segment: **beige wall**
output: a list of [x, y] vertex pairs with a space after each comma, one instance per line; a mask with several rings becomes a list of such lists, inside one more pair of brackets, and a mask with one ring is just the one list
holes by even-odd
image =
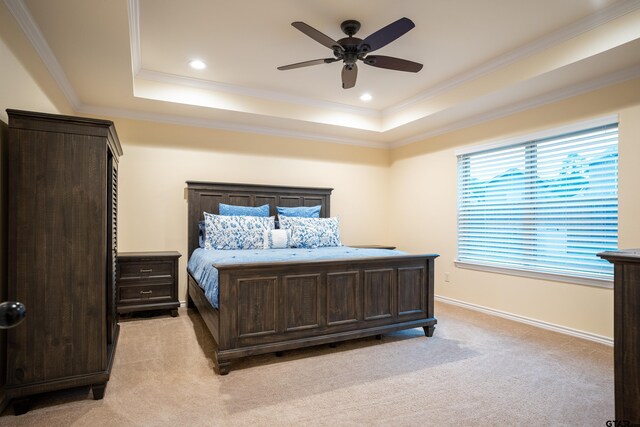
[[24, 34], [5, 6], [4, 2], [0, 2], [0, 120], [7, 122], [6, 109], [19, 109], [52, 113], [72, 114], [72, 110], [69, 104]]
[[124, 156], [120, 159], [119, 178], [119, 251], [177, 250], [183, 254], [180, 263], [180, 298], [184, 301], [186, 297], [187, 225], [187, 207], [185, 192], [186, 180], [328, 187], [334, 188], [331, 201], [331, 216], [339, 216], [343, 242], [349, 244], [383, 243], [387, 241], [389, 168], [387, 150], [293, 140], [277, 137], [129, 120], [116, 120], [116, 128], [123, 145]]
[[[436, 262], [436, 294], [464, 302], [593, 334], [611, 338], [613, 334], [613, 293], [611, 289], [526, 278], [459, 268], [453, 266], [456, 255], [456, 215], [457, 167], [455, 151], [465, 145], [478, 144], [529, 133], [577, 121], [618, 112], [620, 122], [619, 159], [619, 248], [640, 247], [640, 199], [637, 188], [640, 181], [640, 106], [640, 80], [634, 80], [562, 101], [395, 149], [391, 153], [390, 180], [390, 206], [393, 206], [390, 227], [390, 240], [402, 248], [414, 252], [435, 252], [441, 255]], [[449, 273], [450, 283], [444, 281], [445, 271]]]

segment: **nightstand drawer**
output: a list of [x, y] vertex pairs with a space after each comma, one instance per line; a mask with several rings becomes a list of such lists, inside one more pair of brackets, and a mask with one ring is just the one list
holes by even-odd
[[128, 280], [131, 279], [150, 279], [171, 278], [174, 270], [174, 263], [171, 261], [163, 261], [129, 262], [131, 261], [124, 262], [120, 261], [120, 279]]
[[166, 284], [148, 284], [128, 286], [119, 286], [118, 303], [126, 304], [130, 303], [151, 302], [160, 302], [163, 300], [171, 300], [173, 297], [173, 283]]

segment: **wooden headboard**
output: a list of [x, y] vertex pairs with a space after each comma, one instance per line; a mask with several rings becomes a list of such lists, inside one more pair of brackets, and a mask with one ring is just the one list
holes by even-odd
[[220, 183], [187, 181], [188, 199], [188, 257], [199, 246], [198, 233], [198, 222], [204, 219], [203, 212], [207, 212], [215, 214], [219, 214], [219, 203], [244, 206], [260, 206], [268, 203], [271, 216], [277, 215], [276, 206], [288, 207], [311, 206], [321, 205], [320, 217], [330, 217], [330, 196], [333, 188], [296, 187], [231, 183]]

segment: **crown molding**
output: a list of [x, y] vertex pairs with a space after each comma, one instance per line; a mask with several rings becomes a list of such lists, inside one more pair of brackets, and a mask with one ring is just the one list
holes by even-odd
[[79, 113], [102, 116], [180, 125], [191, 126], [229, 131], [250, 133], [290, 138], [332, 143], [346, 145], [350, 145], [381, 149], [388, 149], [389, 145], [385, 142], [375, 142], [361, 139], [340, 137], [319, 134], [311, 132], [293, 131], [280, 128], [276, 128], [263, 126], [254, 126], [206, 119], [186, 117], [182, 116], [138, 111], [115, 108], [99, 107], [87, 105], [82, 105], [77, 110]]
[[325, 101], [321, 101], [299, 96], [273, 91], [245, 87], [195, 78], [176, 75], [142, 68], [134, 77], [145, 80], [190, 87], [263, 99], [271, 101], [280, 101], [298, 105], [309, 106], [322, 109], [359, 115], [373, 117], [381, 119], [381, 114], [378, 110]]
[[135, 77], [140, 72], [141, 68], [140, 36], [139, 17], [139, 0], [128, 0], [128, 18], [129, 24], [130, 46], [132, 66], [132, 75]]
[[566, 87], [565, 88], [520, 102], [511, 104], [499, 109], [490, 112], [474, 115], [464, 120], [458, 121], [451, 125], [441, 127], [407, 138], [395, 141], [389, 144], [389, 148], [396, 148], [418, 142], [435, 136], [454, 131], [507, 116], [516, 113], [566, 99], [611, 85], [640, 77], [640, 65], [636, 65], [581, 83]]
[[495, 71], [500, 68], [518, 61], [526, 57], [585, 33], [627, 14], [640, 9], [640, 0], [621, 0], [606, 7], [568, 26], [562, 28], [530, 43], [526, 44], [470, 70], [430, 88], [395, 105], [382, 110], [383, 117], [398, 113], [416, 104], [446, 91]]
[[73, 108], [76, 109], [80, 104], [79, 99], [62, 68], [38, 27], [23, 0], [4, 0], [5, 4], [12, 14], [35, 49], [48, 70], [61, 89], [63, 93]]

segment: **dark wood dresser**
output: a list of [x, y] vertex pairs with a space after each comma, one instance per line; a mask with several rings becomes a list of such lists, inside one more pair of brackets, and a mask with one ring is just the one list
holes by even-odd
[[115, 309], [115, 283], [117, 244], [116, 220], [117, 216], [118, 158], [123, 152], [112, 121], [11, 110], [7, 110], [9, 121], [8, 167], [8, 299], [25, 303], [27, 316], [23, 323], [7, 332], [6, 392], [17, 415], [29, 410], [29, 395], [73, 387], [91, 385], [94, 399], [102, 399], [110, 374], [119, 331]]
[[118, 254], [117, 281], [117, 313], [126, 313], [136, 311], [149, 310], [170, 309], [173, 317], [177, 316], [180, 303], [178, 297], [178, 260], [182, 255], [177, 252], [130, 252]]
[[614, 354], [615, 376], [615, 402], [616, 420], [625, 423], [620, 425], [640, 426], [640, 248], [631, 250], [609, 251], [597, 255], [614, 264]]

